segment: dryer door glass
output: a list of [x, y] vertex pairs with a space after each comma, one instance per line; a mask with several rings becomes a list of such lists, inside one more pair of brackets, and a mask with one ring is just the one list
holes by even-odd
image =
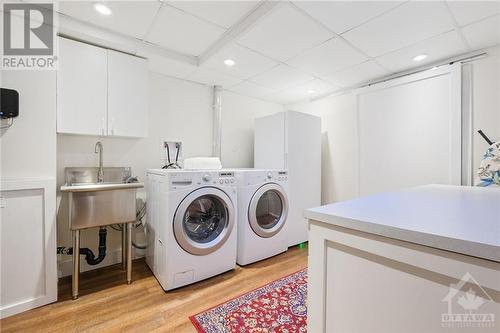
[[249, 204], [248, 213], [248, 220], [253, 231], [259, 236], [266, 238], [271, 237], [280, 232], [286, 222], [288, 211], [288, 200], [283, 188], [279, 185], [274, 183], [267, 183], [260, 187], [254, 194]]
[[279, 195], [273, 190], [268, 190], [259, 198], [256, 209], [256, 216], [257, 222], [259, 226], [265, 229], [270, 229], [277, 225], [281, 218], [283, 210], [283, 205]]
[[183, 220], [183, 227], [186, 234], [190, 239], [198, 243], [207, 243], [212, 241], [221, 234], [228, 222], [226, 208], [219, 198], [209, 195], [205, 195], [194, 200], [187, 208]]

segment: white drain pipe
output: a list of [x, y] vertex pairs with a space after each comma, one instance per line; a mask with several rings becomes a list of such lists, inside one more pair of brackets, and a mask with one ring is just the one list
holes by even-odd
[[217, 157], [221, 160], [221, 151], [222, 113], [222, 86], [214, 85], [213, 106], [212, 104], [213, 112], [213, 132], [212, 153], [213, 157]]

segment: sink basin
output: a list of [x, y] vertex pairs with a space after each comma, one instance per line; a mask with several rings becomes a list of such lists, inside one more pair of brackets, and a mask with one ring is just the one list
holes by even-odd
[[65, 168], [65, 178], [66, 184], [60, 187], [61, 192], [69, 194], [70, 229], [74, 230], [102, 226], [113, 224], [120, 224], [135, 221], [136, 215], [136, 189], [144, 187], [144, 184], [139, 182], [130, 182], [131, 173], [131, 169], [127, 167], [123, 167], [103, 168], [104, 182], [97, 182], [98, 168], [90, 167], [86, 168]]

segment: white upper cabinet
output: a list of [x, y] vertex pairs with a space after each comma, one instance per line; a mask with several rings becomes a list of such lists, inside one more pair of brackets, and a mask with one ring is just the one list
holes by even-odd
[[60, 59], [57, 84], [57, 132], [62, 133], [108, 136], [135, 137], [146, 137], [148, 128], [148, 76], [147, 61], [141, 58], [75, 41], [60, 37]]
[[106, 135], [107, 101], [107, 50], [64, 38], [59, 38], [59, 66], [57, 78], [57, 132], [93, 135]]
[[108, 50], [108, 135], [132, 137], [143, 137], [147, 136], [148, 124], [148, 79], [147, 60], [127, 55], [116, 51]]

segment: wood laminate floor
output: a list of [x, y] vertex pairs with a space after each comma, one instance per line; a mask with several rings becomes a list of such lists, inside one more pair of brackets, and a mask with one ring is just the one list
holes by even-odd
[[307, 266], [307, 248], [301, 249], [295, 247], [282, 254], [269, 259], [228, 272], [195, 284], [172, 291], [164, 292], [142, 258], [133, 262], [133, 282], [130, 286], [125, 284], [125, 274], [120, 265], [116, 265], [80, 274], [80, 298], [74, 302], [71, 298], [71, 282], [69, 278], [61, 279], [59, 287], [59, 301], [55, 303], [0, 320], [0, 332], [6, 332], [182, 332], [196, 332], [188, 317], [281, 277], [299, 270]]

